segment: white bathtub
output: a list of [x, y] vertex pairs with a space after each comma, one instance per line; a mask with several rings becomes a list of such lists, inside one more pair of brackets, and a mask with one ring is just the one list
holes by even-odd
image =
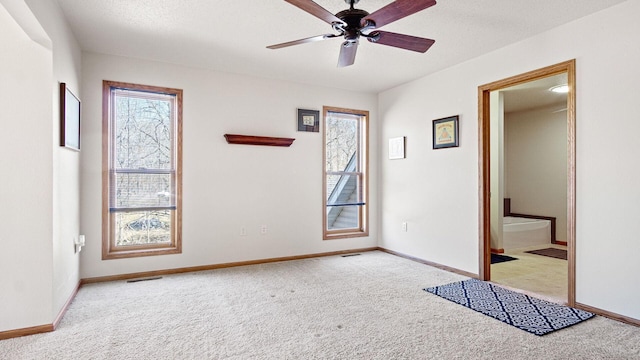
[[503, 247], [504, 251], [541, 245], [551, 244], [551, 221], [547, 220], [511, 217], [504, 217], [503, 222]]

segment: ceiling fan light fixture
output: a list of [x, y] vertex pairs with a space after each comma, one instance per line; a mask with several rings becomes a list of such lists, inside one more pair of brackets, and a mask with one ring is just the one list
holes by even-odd
[[569, 91], [569, 86], [566, 84], [560, 84], [562, 85], [557, 85], [550, 88], [549, 91], [556, 93], [568, 93]]

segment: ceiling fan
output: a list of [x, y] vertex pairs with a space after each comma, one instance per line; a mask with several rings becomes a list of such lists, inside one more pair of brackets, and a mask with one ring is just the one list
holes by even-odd
[[309, 0], [284, 0], [289, 3], [330, 24], [336, 33], [331, 33], [268, 46], [269, 49], [277, 49], [300, 44], [324, 40], [332, 38], [341, 37], [345, 39], [341, 46], [338, 62], [338, 67], [346, 67], [354, 63], [360, 37], [364, 37], [370, 42], [409, 50], [424, 53], [432, 46], [435, 40], [378, 30], [381, 27], [437, 4], [435, 0], [397, 0], [371, 13], [353, 7], [361, 0], [344, 0], [351, 8], [339, 12], [334, 15], [313, 1]]

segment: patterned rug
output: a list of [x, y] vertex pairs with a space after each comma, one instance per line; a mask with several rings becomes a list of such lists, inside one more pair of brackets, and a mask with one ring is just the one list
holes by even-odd
[[505, 262], [516, 260], [518, 260], [519, 259], [510, 256], [491, 253], [491, 264], [495, 264]]
[[537, 250], [527, 251], [525, 252], [528, 253], [555, 258], [565, 260], [567, 260], [567, 250], [561, 249], [551, 248], [547, 248], [545, 249], [541, 249]]
[[554, 331], [571, 326], [595, 316], [594, 314], [584, 311], [538, 299], [519, 293], [482, 281], [473, 279], [423, 289], [433, 294], [499, 320], [513, 326], [539, 336], [545, 335]]

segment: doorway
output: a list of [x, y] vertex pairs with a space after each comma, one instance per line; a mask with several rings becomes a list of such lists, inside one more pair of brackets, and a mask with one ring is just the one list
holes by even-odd
[[[496, 187], [492, 185], [492, 177], [496, 178], [498, 174], [492, 164], [502, 160], [496, 156], [498, 150], [491, 145], [496, 136], [491, 134], [491, 115], [501, 103], [495, 101], [495, 94], [506, 89], [559, 75], [566, 76], [567, 84], [569, 90], [566, 96], [566, 197], [566, 235], [567, 257], [567, 303], [572, 307], [575, 303], [575, 60], [568, 61], [491, 83], [479, 87], [479, 171], [480, 177], [479, 182], [480, 248], [480, 279], [485, 280], [491, 280], [491, 250], [492, 226], [502, 219], [502, 210], [500, 214], [500, 220], [492, 217], [492, 194], [496, 195], [493, 199], [494, 215], [496, 211], [496, 202], [502, 202], [503, 193], [496, 193]], [[498, 208], [502, 209], [502, 203]], [[492, 101], [492, 92], [494, 96]]]

